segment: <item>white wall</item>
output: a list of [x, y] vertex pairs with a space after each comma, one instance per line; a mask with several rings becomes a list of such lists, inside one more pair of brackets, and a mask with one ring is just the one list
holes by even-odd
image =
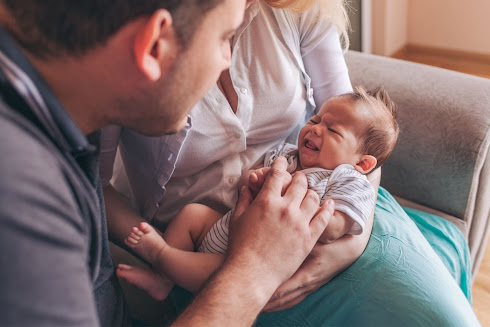
[[408, 12], [409, 0], [372, 0], [372, 53], [382, 55], [389, 56], [403, 47], [408, 42], [408, 33], [407, 29], [408, 25]]
[[408, 7], [408, 43], [418, 45], [436, 48], [440, 48], [485, 54], [490, 54], [490, 0], [410, 0]]

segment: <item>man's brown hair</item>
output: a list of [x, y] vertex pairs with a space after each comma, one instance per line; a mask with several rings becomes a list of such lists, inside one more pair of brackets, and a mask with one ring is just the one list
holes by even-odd
[[183, 48], [187, 45], [206, 13], [225, 0], [0, 0], [0, 5], [7, 9], [0, 24], [4, 25], [24, 49], [40, 58], [54, 58], [64, 55], [80, 56], [99, 45], [105, 42], [122, 27], [135, 18], [152, 15], [158, 9], [166, 9], [171, 13], [177, 36]]
[[360, 131], [360, 142], [358, 150], [359, 153], [371, 155], [377, 159], [377, 164], [375, 168], [379, 167], [387, 160], [394, 148], [399, 135], [399, 126], [396, 120], [397, 112], [397, 106], [391, 99], [385, 89], [381, 86], [371, 91], [366, 90], [363, 86], [357, 86], [352, 94], [348, 94], [355, 103], [360, 103], [369, 107], [374, 117], [367, 125], [363, 131]]

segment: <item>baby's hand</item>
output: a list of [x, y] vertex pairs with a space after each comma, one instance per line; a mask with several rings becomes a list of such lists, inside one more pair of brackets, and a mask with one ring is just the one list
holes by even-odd
[[[338, 235], [335, 235], [328, 230], [326, 228], [325, 230], [322, 234], [318, 240], [318, 242], [326, 244], [329, 244], [334, 242], [341, 237], [337, 234]], [[342, 236], [344, 235], [340, 235]]]
[[256, 197], [263, 185], [267, 176], [268, 172], [270, 171], [270, 167], [263, 167], [251, 171], [249, 178], [248, 185], [251, 191], [252, 191], [253, 197]]
[[341, 211], [335, 210], [333, 215], [321, 236], [318, 241], [327, 244], [335, 242], [338, 239], [346, 235], [351, 228], [354, 224], [354, 220], [349, 217], [348, 215]]

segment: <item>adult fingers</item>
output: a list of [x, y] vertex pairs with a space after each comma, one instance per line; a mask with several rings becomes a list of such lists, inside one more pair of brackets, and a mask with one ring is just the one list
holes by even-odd
[[259, 180], [257, 173], [257, 171], [256, 173], [255, 171], [251, 173], [249, 177], [249, 183], [252, 184], [257, 184]]
[[270, 167], [265, 167], [267, 168], [262, 168], [257, 175], [258, 181], [258, 185], [260, 189], [263, 186], [266, 179], [269, 171], [270, 171]]
[[[289, 200], [292, 205], [300, 207], [304, 201], [305, 197], [308, 193], [306, 176], [302, 172], [298, 171], [293, 175], [291, 183], [283, 196]], [[311, 195], [306, 197], [309, 198], [309, 202], [314, 199], [314, 195], [310, 194]], [[316, 207], [318, 207], [318, 196], [316, 196]]]
[[317, 193], [314, 191], [310, 189], [308, 189], [305, 196], [301, 203], [300, 208], [302, 212], [306, 215], [309, 215], [309, 217], [314, 217], [314, 216], [317, 212], [319, 210], [320, 200]]
[[267, 305], [262, 309], [266, 312], [270, 312], [281, 311], [292, 307], [300, 302], [310, 294], [311, 294], [324, 284], [317, 281], [309, 281], [308, 274], [306, 273], [300, 268], [291, 278], [280, 286], [276, 291]]
[[331, 198], [322, 205], [316, 214], [310, 222], [310, 227], [311, 235], [314, 240], [317, 240], [321, 235], [325, 229], [334, 212], [334, 202]]
[[242, 215], [245, 210], [249, 207], [253, 200], [253, 198], [252, 194], [250, 190], [247, 186], [243, 186], [240, 191], [239, 197], [235, 207], [234, 212], [232, 219], [233, 220]]
[[292, 308], [294, 306], [298, 304], [302, 301], [310, 294], [312, 294], [310, 292], [306, 293], [305, 293], [301, 291], [297, 291], [297, 292], [292, 293], [286, 298], [278, 299], [277, 301], [268, 303], [265, 307], [264, 306], [263, 312], [269, 313], [274, 312], [281, 311]]
[[248, 186], [254, 197], [257, 195], [260, 190], [261, 184], [259, 184], [259, 180], [258, 176], [256, 172], [252, 172], [249, 177]]
[[285, 181], [282, 188], [281, 193], [282, 196], [284, 196], [292, 181], [293, 176], [292, 175], [288, 173], [285, 177]]
[[309, 287], [308, 283], [305, 283], [301, 278], [300, 274], [297, 274], [301, 271], [301, 267], [293, 276], [279, 287], [275, 292], [263, 310], [269, 312], [276, 311], [276, 309], [285, 305], [298, 297], [305, 292], [305, 288]]
[[280, 194], [284, 184], [288, 182], [287, 177], [291, 175], [286, 171], [287, 165], [287, 160], [283, 157], [277, 157], [273, 163], [271, 169], [268, 174], [263, 186], [259, 194], [259, 196], [262, 194]]

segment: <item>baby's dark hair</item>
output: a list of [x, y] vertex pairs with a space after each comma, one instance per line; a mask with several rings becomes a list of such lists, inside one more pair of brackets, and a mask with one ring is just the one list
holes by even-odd
[[368, 106], [373, 114], [373, 119], [367, 125], [365, 130], [359, 132], [360, 138], [360, 142], [358, 150], [359, 153], [371, 155], [377, 159], [377, 164], [375, 168], [380, 167], [389, 157], [393, 150], [399, 135], [399, 127], [396, 120], [397, 112], [397, 106], [391, 99], [385, 89], [381, 86], [371, 91], [366, 90], [363, 86], [356, 86], [354, 92], [346, 95], [350, 96], [354, 103], [362, 103]]

